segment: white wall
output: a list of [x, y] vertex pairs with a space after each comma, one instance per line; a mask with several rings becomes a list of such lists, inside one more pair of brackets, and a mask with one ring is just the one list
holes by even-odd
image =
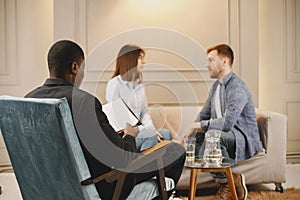
[[[83, 87], [96, 95], [104, 102], [104, 91], [107, 80], [112, 73], [113, 62], [120, 47], [126, 43], [136, 43], [147, 49], [146, 61], [151, 64], [159, 62], [170, 70], [168, 70], [156, 65], [149, 65], [145, 67], [145, 75], [150, 78], [146, 82], [157, 82], [153, 74], [165, 73], [165, 79], [161, 80], [165, 85], [159, 87], [151, 85], [145, 90], [150, 94], [157, 90], [162, 96], [149, 95], [149, 101], [150, 105], [159, 103], [168, 104], [178, 104], [178, 99], [170, 94], [177, 94], [189, 87], [196, 96], [196, 101], [189, 99], [183, 101], [188, 104], [195, 103], [202, 104], [207, 96], [207, 85], [212, 81], [206, 77], [205, 58], [205, 49], [218, 43], [229, 43], [235, 51], [234, 71], [245, 80], [253, 94], [253, 101], [258, 105], [258, 0], [247, 1], [231, 0], [226, 1], [212, 0], [199, 1], [195, 0], [185, 1], [178, 0], [174, 1], [149, 1], [145, 0], [137, 1], [132, 0], [127, 1], [84, 0], [80, 1], [72, 0], [62, 1], [56, 0], [55, 5], [55, 39], [68, 36], [77, 41], [84, 47], [89, 57], [89, 61], [87, 65], [87, 75]], [[197, 49], [193, 52], [190, 47], [172, 35], [153, 33], [146, 30], [148, 27], [174, 31], [183, 36], [195, 42], [202, 50]], [[191, 61], [179, 53], [183, 52], [171, 52], [177, 48], [190, 50], [190, 54], [197, 64], [186, 62]], [[172, 74], [167, 74], [174, 69], [180, 75], [187, 79], [190, 84], [188, 87], [183, 85], [188, 81], [173, 81]], [[162, 43], [172, 51], [162, 51]], [[100, 77], [103, 73], [100, 68], [105, 69], [105, 78]], [[100, 48], [106, 45], [110, 46], [105, 49]], [[62, 8], [67, 4], [68, 10]], [[177, 89], [172, 91], [172, 85]], [[199, 78], [199, 71], [201, 80], [194, 80]], [[201, 90], [206, 87], [205, 91]], [[67, 13], [67, 17], [63, 17]]]
[[300, 23], [300, 0], [264, 0], [259, 2], [259, 13], [260, 17], [259, 32], [259, 46], [260, 54], [259, 65], [259, 97], [260, 107], [276, 111], [288, 115], [287, 154], [288, 162], [300, 162], [300, 126], [299, 122], [300, 104], [300, 64], [299, 60], [300, 56]]
[[[7, 57], [8, 61], [14, 63], [10, 65], [2, 65], [1, 68], [4, 68], [9, 72], [0, 74], [4, 80], [7, 77], [10, 77], [4, 81], [2, 79], [0, 86], [0, 95], [10, 95], [23, 96], [24, 94], [38, 85], [43, 83], [44, 79], [48, 76], [47, 64], [46, 60], [47, 56], [47, 52], [49, 47], [53, 41], [53, 0], [45, 0], [41, 1], [37, 0], [1, 0], [1, 9], [6, 9], [5, 13], [14, 13], [13, 17], [6, 15], [5, 18], [1, 18], [1, 23], [3, 23], [5, 30], [5, 39], [8, 44], [8, 49], [14, 49], [11, 47], [15, 45], [14, 52], [10, 52], [11, 58]], [[12, 25], [15, 26], [14, 30], [7, 28]], [[16, 71], [10, 71], [10, 68], [16, 68]]]
[[[2, 51], [2, 62], [0, 68], [0, 95], [10, 95], [23, 97], [28, 92], [37, 86], [42, 84], [48, 75], [47, 64], [46, 60], [48, 48], [53, 42], [53, 0], [0, 0], [1, 18], [0, 17], [1, 30], [0, 34], [3, 39], [1, 42]], [[8, 162], [7, 156], [4, 150], [4, 144], [1, 137], [0, 140], [0, 164]]]
[[[0, 67], [0, 95], [9, 95], [22, 96], [32, 89], [42, 84], [48, 75], [46, 59], [47, 52], [53, 41], [62, 38], [67, 38], [77, 41], [91, 58], [91, 64], [101, 63], [93, 66], [89, 69], [83, 86], [95, 93], [104, 102], [104, 90], [106, 82], [112, 73], [113, 61], [121, 44], [126, 43], [137, 43], [147, 48], [147, 54], [146, 61], [151, 64], [145, 71], [145, 81], [158, 83], [163, 82], [164, 88], [151, 84], [148, 88], [149, 99], [151, 104], [172, 105], [178, 103], [178, 99], [171, 91], [185, 91], [184, 82], [189, 83], [199, 104], [203, 103], [207, 94], [205, 68], [200, 67], [200, 75], [194, 65], [187, 61], [197, 59], [196, 63], [201, 63], [197, 57], [199, 50], [194, 46], [192, 41], [206, 48], [217, 43], [224, 42], [228, 43], [233, 47], [236, 56], [234, 70], [250, 86], [255, 104], [260, 107], [287, 114], [289, 118], [288, 143], [288, 154], [292, 156], [299, 155], [300, 139], [298, 118], [300, 110], [299, 75], [299, 50], [299, 39], [293, 40], [299, 33], [299, 7], [299, 0], [205, 0], [201, 1], [195, 0], [184, 1], [180, 0], [164, 1], [130, 0], [126, 1], [84, 0], [0, 0], [0, 39], [7, 43], [0, 43], [0, 59], [6, 61]], [[147, 27], [156, 27], [167, 30], [172, 30], [186, 36], [184, 45], [175, 39], [178, 35], [174, 34], [170, 37], [160, 38], [154, 35], [138, 35], [134, 37], [130, 34], [120, 34], [126, 32], [141, 33], [135, 31]], [[180, 56], [181, 52], [160, 51], [151, 47], [151, 43], [157, 41], [167, 42], [168, 48], [183, 49], [197, 49], [183, 54], [192, 56], [187, 59]], [[98, 44], [113, 44], [104, 42], [115, 38], [113, 45], [103, 51], [94, 51]], [[190, 104], [194, 100], [184, 93], [184, 102]], [[3, 158], [3, 145], [0, 141], [0, 163]], [[163, 91], [161, 96], [151, 95], [157, 90]], [[96, 68], [103, 64], [105, 68], [104, 72]], [[93, 62], [97, 56], [104, 60]], [[103, 72], [103, 78], [97, 75]], [[184, 81], [178, 80], [179, 75]], [[122, 37], [113, 37], [117, 35], [122, 35]], [[98, 88], [94, 88], [95, 83]], [[93, 87], [88, 86], [92, 83]], [[162, 63], [158, 65], [153, 63]]]

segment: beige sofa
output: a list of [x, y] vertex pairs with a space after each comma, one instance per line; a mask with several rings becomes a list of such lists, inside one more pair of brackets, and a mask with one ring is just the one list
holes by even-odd
[[[285, 169], [286, 159], [286, 140], [287, 116], [274, 112], [260, 109], [256, 109], [257, 117], [261, 138], [265, 151], [257, 153], [255, 156], [249, 159], [238, 163], [231, 169], [235, 173], [244, 173], [247, 185], [270, 183], [275, 183], [275, 190], [282, 192], [283, 190], [281, 183], [286, 182], [286, 173]], [[182, 107], [177, 106], [167, 106], [165, 107], [154, 107], [150, 108], [150, 113], [156, 127], [162, 127], [170, 129], [174, 137], [179, 136], [183, 131], [196, 117], [201, 107], [186, 106]], [[209, 173], [199, 173], [197, 188], [207, 188], [216, 186]], [[177, 189], [188, 189], [189, 186], [190, 170], [185, 168], [179, 181]]]

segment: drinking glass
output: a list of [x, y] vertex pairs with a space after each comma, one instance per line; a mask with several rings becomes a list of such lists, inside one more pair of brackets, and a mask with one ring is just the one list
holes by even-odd
[[195, 159], [195, 154], [196, 138], [194, 137], [189, 137], [184, 140], [184, 147], [186, 151], [186, 164], [193, 164]]

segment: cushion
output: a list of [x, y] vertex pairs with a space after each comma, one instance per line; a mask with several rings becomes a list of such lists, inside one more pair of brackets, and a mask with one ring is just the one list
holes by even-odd
[[265, 115], [260, 113], [256, 113], [257, 122], [260, 136], [261, 141], [264, 149], [267, 151], [268, 134], [268, 124], [270, 117], [269, 117]]

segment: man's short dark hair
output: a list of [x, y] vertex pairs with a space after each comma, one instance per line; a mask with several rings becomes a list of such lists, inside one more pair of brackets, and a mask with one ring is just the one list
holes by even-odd
[[229, 58], [230, 60], [230, 66], [232, 66], [234, 58], [234, 54], [231, 48], [226, 44], [221, 44], [214, 46], [207, 49], [207, 54], [214, 50], [217, 50], [218, 55], [221, 55]]
[[48, 63], [48, 67], [50, 72], [55, 74], [58, 76], [64, 76], [64, 75], [67, 71], [71, 69], [70, 66], [71, 66], [73, 62], [77, 62], [79, 65], [84, 57], [84, 53], [82, 49], [79, 45], [74, 42], [67, 40], [60, 40], [53, 44], [51, 48], [49, 50], [47, 59]]

